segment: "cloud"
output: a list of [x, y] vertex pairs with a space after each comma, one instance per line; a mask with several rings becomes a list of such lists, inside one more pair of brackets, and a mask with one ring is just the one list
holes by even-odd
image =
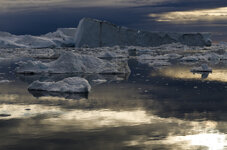
[[211, 9], [199, 10], [181, 11], [177, 11], [164, 13], [158, 14], [152, 14], [154, 13], [149, 14], [150, 17], [155, 18], [156, 21], [161, 22], [169, 22], [175, 24], [185, 24], [199, 22], [210, 22], [219, 21], [223, 21], [227, 20], [227, 7], [222, 7], [220, 8]]
[[131, 7], [148, 5], [154, 5], [160, 3], [170, 1], [168, 0], [139, 0], [141, 1], [135, 0], [0, 0], [0, 12], [11, 12], [23, 10], [32, 9], [42, 9], [54, 7], [73, 7], [77, 8], [84, 7], [101, 7], [105, 6], [112, 7]]

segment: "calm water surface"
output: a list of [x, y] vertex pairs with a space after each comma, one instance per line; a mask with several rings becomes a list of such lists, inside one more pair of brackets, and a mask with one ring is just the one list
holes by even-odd
[[157, 150], [173, 149], [218, 150], [227, 149], [227, 112], [226, 108], [227, 104], [227, 70], [223, 67], [215, 67], [212, 74], [193, 74], [189, 71], [190, 67], [179, 65], [168, 67], [164, 69], [156, 70], [139, 64], [134, 60], [130, 60], [129, 64], [132, 70], [131, 76], [104, 76], [108, 79], [108, 83], [98, 84], [91, 81], [102, 77], [99, 75], [81, 75], [89, 80], [92, 86], [92, 91], [87, 95], [65, 94], [27, 91], [28, 84], [37, 79], [42, 80], [56, 81], [66, 77], [65, 75], [39, 76], [31, 76], [15, 75], [9, 72], [10, 68], [3, 66], [0, 69], [1, 73], [1, 80], [9, 79], [10, 82], [0, 83], [0, 150], [7, 150], [15, 149], [20, 150], [59, 150], [65, 149], [90, 150], [110, 150], [143, 149], [148, 150], [152, 149]]

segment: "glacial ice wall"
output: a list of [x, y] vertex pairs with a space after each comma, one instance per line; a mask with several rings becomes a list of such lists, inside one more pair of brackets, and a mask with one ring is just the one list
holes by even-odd
[[182, 33], [178, 32], [174, 33], [168, 32], [153, 32], [137, 30], [119, 26], [113, 24], [108, 22], [87, 18], [83, 18], [79, 23], [75, 37], [75, 47], [100, 47], [120, 45], [121, 46], [141, 46], [145, 47], [150, 46], [159, 46], [165, 44], [176, 43], [180, 43], [184, 45], [193, 46], [211, 46], [211, 38], [210, 40], [211, 35], [208, 33]]

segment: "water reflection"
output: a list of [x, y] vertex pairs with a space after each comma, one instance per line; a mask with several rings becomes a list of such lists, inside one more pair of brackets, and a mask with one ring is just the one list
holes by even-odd
[[227, 82], [227, 69], [223, 68], [221, 69], [215, 68], [211, 69], [213, 70], [212, 73], [194, 73], [190, 72], [191, 67], [185, 66], [172, 66], [170, 67], [166, 67], [162, 69], [159, 70], [159, 72], [155, 72], [150, 75], [153, 76], [159, 76], [157, 75], [168, 77], [179, 79], [185, 79], [183, 80], [189, 79], [200, 80], [201, 78], [210, 81], [212, 81]]
[[85, 98], [83, 99], [87, 99], [88, 97], [88, 93], [83, 94], [71, 93], [63, 93], [55, 92], [41, 91], [29, 90], [29, 94], [30, 92], [34, 97], [38, 98], [43, 97], [49, 97], [49, 98], [53, 97], [57, 97], [57, 99], [61, 99], [61, 97], [66, 99], [70, 99], [79, 100]]
[[13, 105], [6, 104], [2, 104], [1, 106], [0, 104], [0, 114], [8, 114], [8, 116], [0, 117], [0, 119], [11, 119], [20, 118], [18, 119], [24, 118], [28, 118], [46, 114], [47, 115], [54, 115], [62, 113], [62, 111], [57, 107], [53, 107], [38, 105], [17, 105], [13, 104]]
[[[44, 93], [37, 92], [30, 94], [27, 90], [28, 84], [36, 78], [29, 77], [21, 77], [14, 82], [0, 85], [0, 128], [1, 136], [0, 149], [31, 149], [35, 147], [46, 150], [55, 149], [85, 149], [89, 150], [112, 149], [160, 149], [164, 150], [187, 149], [226, 149], [227, 130], [226, 105], [226, 90], [223, 88], [227, 82], [214, 77], [215, 73], [225, 73], [225, 70], [216, 69], [205, 79], [208, 83], [201, 80], [201, 76], [207, 76], [199, 74], [192, 74], [189, 67], [168, 67], [162, 70], [147, 70], [135, 62], [135, 67], [127, 80], [120, 81], [118, 80], [109, 82], [102, 84], [94, 84], [92, 90], [87, 99], [79, 98], [69, 95], [44, 92]], [[53, 76], [48, 80], [57, 80], [64, 77]], [[89, 81], [100, 78], [100, 76], [88, 77]], [[48, 78], [37, 77], [46, 81]]]
[[[64, 132], [68, 133], [68, 137], [79, 132], [83, 132], [83, 135], [88, 138], [92, 133], [97, 135], [98, 137], [106, 134], [118, 136], [123, 136], [123, 140], [122, 138], [114, 142], [118, 142], [118, 146], [131, 148], [136, 147], [139, 149], [151, 149], [155, 148], [168, 149], [202, 149], [202, 148], [211, 150], [216, 149], [224, 149], [227, 145], [227, 135], [221, 131], [220, 124], [222, 128], [226, 126], [226, 122], [221, 124], [221, 123], [213, 121], [190, 121], [173, 118], [161, 118], [155, 115], [149, 113], [145, 110], [141, 109], [126, 111], [116, 111], [105, 109], [90, 110], [72, 109], [62, 109], [56, 106], [30, 105], [0, 105], [0, 114], [11, 114], [0, 118], [0, 123], [2, 126], [4, 122], [1, 120], [18, 119], [16, 124], [12, 124], [7, 128], [11, 128], [10, 133], [16, 135], [18, 131], [13, 130], [14, 126], [19, 129], [20, 134], [27, 135], [27, 137], [16, 139], [21, 143], [25, 142], [29, 138], [40, 135], [51, 135], [55, 136], [64, 129]], [[5, 137], [9, 142], [16, 142], [9, 138]], [[39, 128], [39, 130], [34, 132], [34, 128]], [[57, 143], [54, 148], [60, 148]], [[109, 146], [103, 146], [104, 149]], [[6, 133], [2, 131], [3, 135]], [[23, 145], [18, 145], [19, 147]]]

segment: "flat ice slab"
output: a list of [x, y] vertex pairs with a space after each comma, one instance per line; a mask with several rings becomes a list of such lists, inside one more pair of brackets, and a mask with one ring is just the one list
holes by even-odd
[[34, 90], [45, 91], [52, 92], [75, 93], [88, 93], [91, 89], [91, 87], [87, 80], [83, 78], [77, 77], [72, 77], [70, 78], [66, 78], [60, 81], [56, 82], [45, 82], [35, 81], [29, 85], [28, 89], [30, 90]]
[[87, 18], [83, 18], [79, 23], [75, 37], [75, 46], [78, 47], [85, 47], [83, 46], [92, 47], [115, 46], [115, 45], [126, 46], [144, 46], [142, 47], [151, 46], [157, 46], [165, 44], [175, 43], [179, 43], [190, 46], [211, 46], [211, 41], [209, 33], [181, 33], [159, 32], [153, 32], [136, 30], [118, 26], [108, 22], [94, 19]]
[[19, 63], [19, 67], [15, 69], [17, 73], [23, 73], [27, 74], [34, 73], [51, 73], [55, 74], [66, 73], [92, 73], [113, 74], [125, 74], [130, 73], [130, 70], [127, 62], [113, 61], [115, 62], [107, 61], [103, 60], [93, 56], [77, 54], [70, 52], [63, 52], [60, 57], [56, 60], [48, 63], [46, 63], [39, 61], [32, 61], [32, 60], [21, 62]]

